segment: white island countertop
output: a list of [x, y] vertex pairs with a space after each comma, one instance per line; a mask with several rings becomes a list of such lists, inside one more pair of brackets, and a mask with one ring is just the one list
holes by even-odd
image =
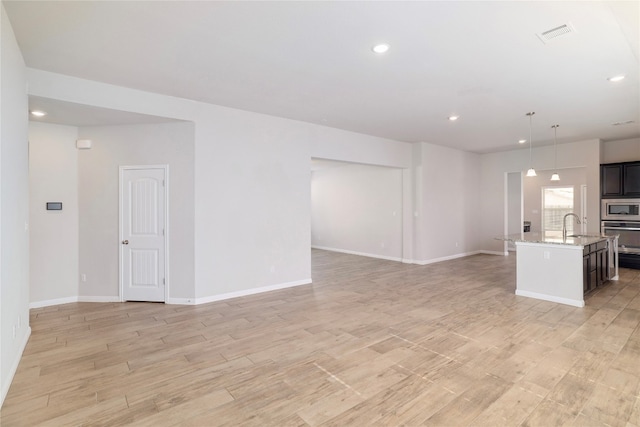
[[524, 232], [495, 238], [498, 240], [502, 240], [517, 243], [527, 243], [548, 244], [559, 245], [582, 246], [582, 247], [605, 240], [617, 238], [619, 235], [607, 235], [601, 234], [581, 235], [574, 237], [568, 237], [564, 239], [556, 237], [545, 237], [542, 233], [534, 232]]

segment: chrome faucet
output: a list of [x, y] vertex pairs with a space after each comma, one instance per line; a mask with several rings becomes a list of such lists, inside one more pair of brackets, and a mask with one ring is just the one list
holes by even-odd
[[567, 236], [566, 219], [568, 216], [572, 216], [576, 218], [577, 224], [581, 224], [581, 222], [579, 216], [574, 213], [568, 213], [564, 215], [563, 220], [563, 227], [562, 232], [563, 236], [563, 240], [566, 240]]

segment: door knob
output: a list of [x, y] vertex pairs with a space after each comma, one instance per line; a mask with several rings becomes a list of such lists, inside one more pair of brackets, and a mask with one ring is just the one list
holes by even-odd
[[123, 239], [122, 244], [127, 245], [129, 244], [129, 241], [128, 240], [124, 240]]

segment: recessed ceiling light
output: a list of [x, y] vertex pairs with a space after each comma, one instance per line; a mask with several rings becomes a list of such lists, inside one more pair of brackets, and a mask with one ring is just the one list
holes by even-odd
[[618, 82], [624, 79], [626, 77], [623, 75], [619, 75], [617, 76], [616, 76], [608, 78], [609, 81], [612, 82]]
[[34, 111], [30, 111], [31, 115], [38, 117], [42, 117], [46, 115], [47, 113], [43, 111], [37, 110], [32, 110]]
[[372, 47], [372, 51], [378, 54], [382, 54], [387, 52], [388, 51], [390, 47], [388, 44], [387, 44], [384, 43], [375, 45]]
[[520, 144], [523, 144], [527, 142], [527, 140], [525, 139], [522, 139], [518, 140], [519, 145]]
[[452, 121], [456, 121], [459, 117], [460, 116], [453, 115], [451, 116], [450, 117], [449, 115], [448, 120]]

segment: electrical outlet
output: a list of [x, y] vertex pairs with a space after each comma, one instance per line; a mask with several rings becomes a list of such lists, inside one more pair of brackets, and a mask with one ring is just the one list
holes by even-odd
[[86, 282], [87, 281], [87, 277], [86, 274], [82, 273], [81, 276], [81, 280], [82, 282]]

